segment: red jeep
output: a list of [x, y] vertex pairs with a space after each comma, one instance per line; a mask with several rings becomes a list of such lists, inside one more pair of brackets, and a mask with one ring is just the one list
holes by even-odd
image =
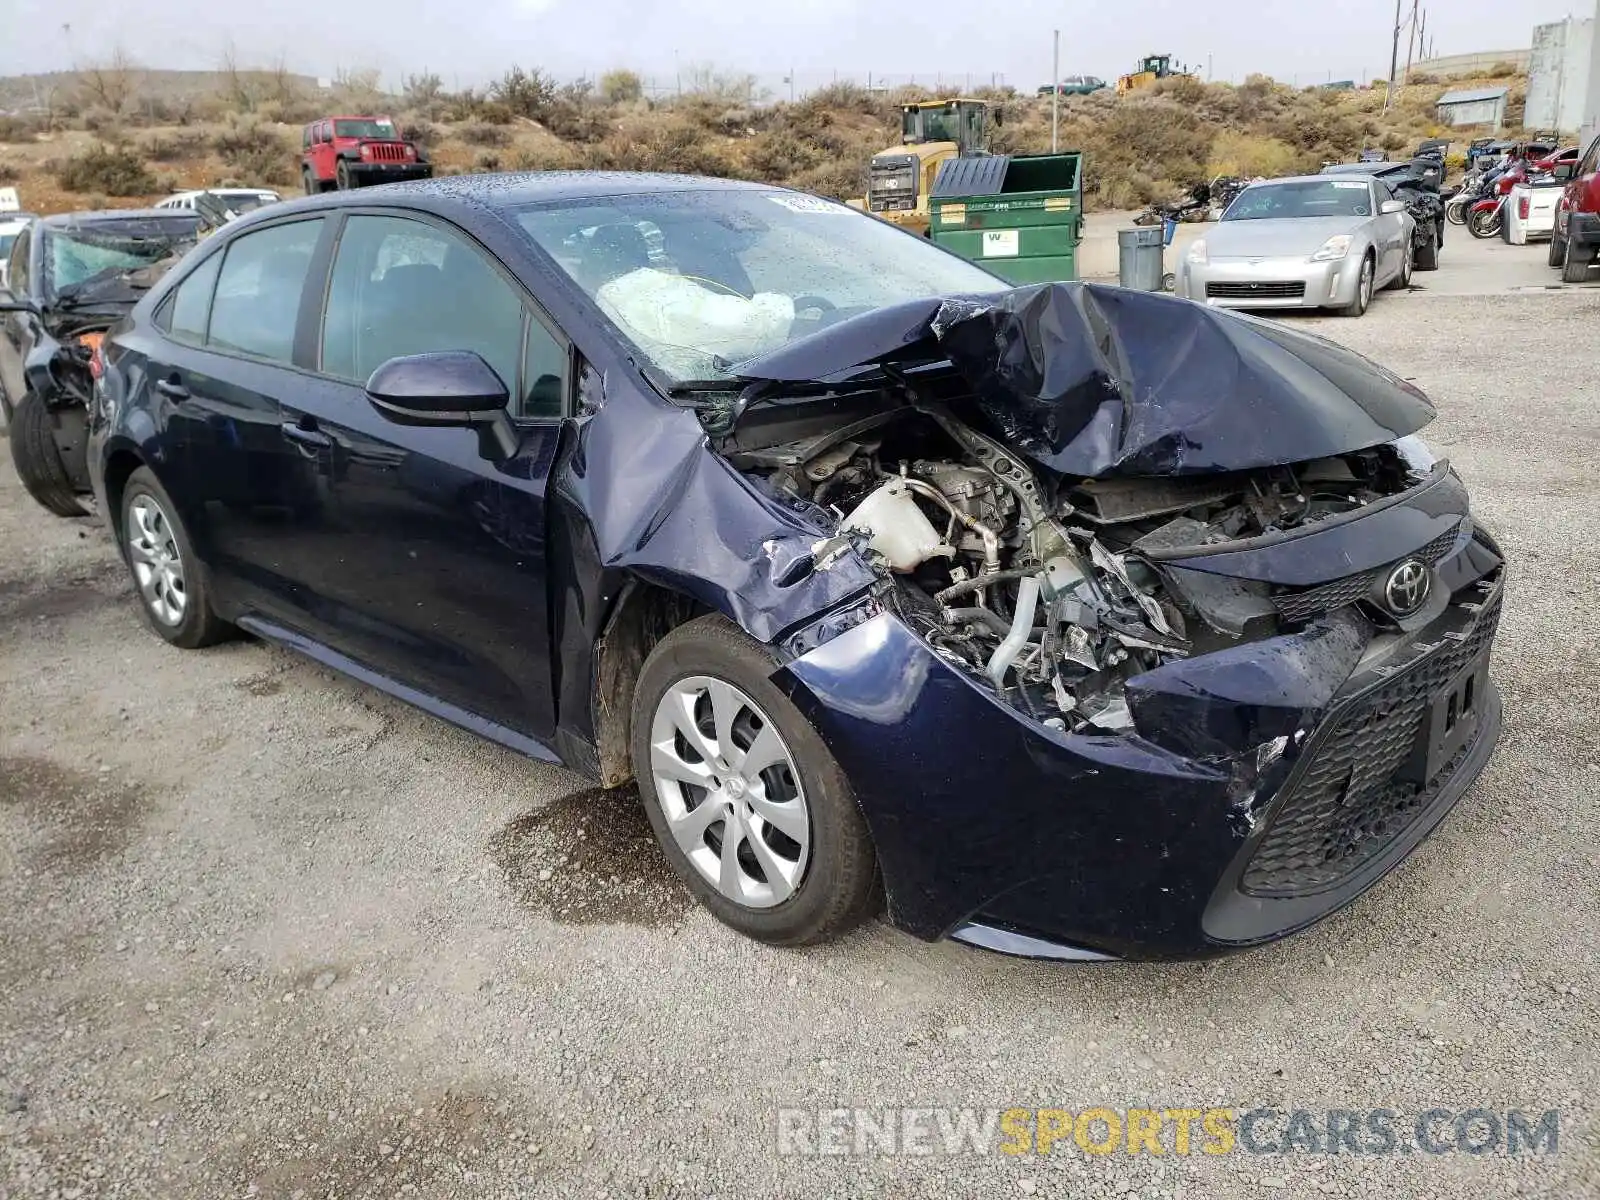
[[1577, 164], [1560, 164], [1555, 171], [1556, 178], [1565, 181], [1564, 191], [1557, 205], [1554, 230], [1550, 246], [1549, 265], [1562, 268], [1562, 279], [1569, 283], [1582, 283], [1600, 251], [1600, 136], [1596, 136]]
[[301, 174], [306, 195], [334, 189], [346, 190], [378, 183], [430, 178], [434, 172], [424, 150], [401, 137], [393, 120], [387, 116], [331, 116], [304, 126]]

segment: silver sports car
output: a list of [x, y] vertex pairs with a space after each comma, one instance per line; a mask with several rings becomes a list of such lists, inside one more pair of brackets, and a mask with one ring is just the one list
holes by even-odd
[[1252, 184], [1235, 199], [1214, 229], [1190, 245], [1179, 266], [1177, 294], [1209, 304], [1237, 308], [1333, 308], [1351, 317], [1364, 314], [1376, 288], [1408, 286], [1411, 277], [1413, 219], [1384, 183], [1377, 179], [1304, 176]]

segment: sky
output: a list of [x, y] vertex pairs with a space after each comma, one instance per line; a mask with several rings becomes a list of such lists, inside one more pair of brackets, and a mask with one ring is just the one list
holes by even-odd
[[[104, 61], [119, 47], [137, 63], [151, 68], [215, 69], [231, 48], [240, 66], [283, 63], [296, 72], [329, 78], [341, 70], [378, 69], [392, 88], [408, 73], [437, 72], [449, 86], [481, 85], [515, 62], [571, 79], [626, 65], [667, 91], [696, 63], [756, 76], [775, 96], [786, 94], [791, 71], [798, 92], [838, 79], [961, 85], [1001, 81], [1029, 91], [1050, 79], [1052, 30], [1061, 29], [1061, 74], [1089, 73], [1113, 80], [1145, 53], [1167, 52], [1219, 80], [1239, 81], [1256, 70], [1299, 84], [1385, 76], [1395, 0], [1346, 0], [1338, 7], [1307, 0], [1002, 0], [921, 0], [902, 6], [879, 0], [799, 0], [786, 4], [693, 0], [277, 0], [242, 3], [219, 0], [0, 0], [0, 76], [66, 69]], [[1600, 7], [1600, 0], [1423, 0], [1429, 37], [1440, 54], [1528, 48], [1533, 25]]]

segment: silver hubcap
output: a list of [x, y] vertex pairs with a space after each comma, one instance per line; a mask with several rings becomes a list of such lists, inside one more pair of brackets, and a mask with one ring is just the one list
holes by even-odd
[[143, 601], [156, 619], [169, 626], [176, 626], [182, 622], [186, 610], [187, 598], [183, 565], [169, 520], [159, 504], [149, 495], [139, 495], [129, 507], [127, 539], [131, 563]]
[[1360, 283], [1360, 293], [1363, 306], [1370, 302], [1370, 298], [1373, 276], [1371, 265], [1369, 261], [1363, 265]]
[[770, 718], [739, 688], [716, 678], [694, 676], [677, 681], [659, 701], [651, 728], [651, 766], [655, 795], [673, 839], [697, 871], [725, 897], [749, 908], [771, 908], [789, 899], [800, 884], [807, 866], [811, 831], [808, 808], [793, 757]]

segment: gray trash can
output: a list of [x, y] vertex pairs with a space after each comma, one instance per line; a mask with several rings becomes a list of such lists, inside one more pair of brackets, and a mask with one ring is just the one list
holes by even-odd
[[1164, 260], [1164, 230], [1158, 226], [1129, 228], [1118, 230], [1119, 260], [1119, 283], [1126, 288], [1155, 292], [1163, 290]]

